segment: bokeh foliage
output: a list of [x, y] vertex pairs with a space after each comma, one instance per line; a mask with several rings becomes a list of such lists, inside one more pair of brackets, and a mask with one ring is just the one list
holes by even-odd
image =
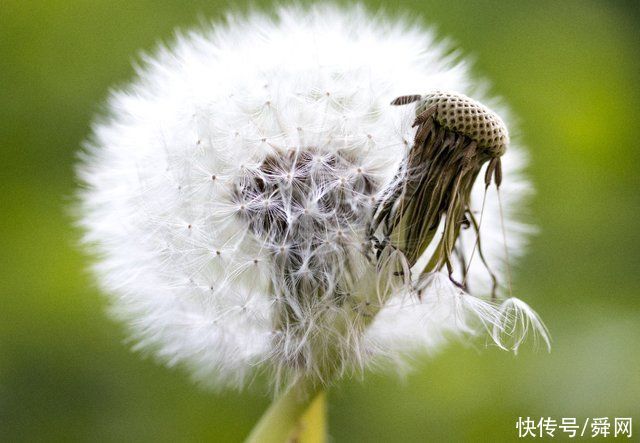
[[[640, 255], [638, 150], [640, 87], [639, 8], [635, 2], [573, 1], [462, 1], [431, 2], [417, 1], [369, 2], [373, 8], [419, 13], [476, 60], [476, 72], [492, 80], [494, 92], [506, 98], [520, 118], [521, 137], [531, 149], [531, 174], [538, 190], [531, 213], [541, 229], [526, 260], [516, 270], [516, 292], [536, 308], [548, 324], [554, 340], [552, 353], [525, 351], [516, 357], [482, 345], [453, 345], [434, 359], [417, 359], [416, 370], [402, 381], [378, 375], [342, 383], [330, 392], [330, 430], [334, 441], [515, 440], [517, 416], [635, 417], [635, 433], [640, 434]], [[270, 402], [262, 391], [209, 393], [200, 389], [180, 370], [169, 370], [130, 351], [122, 327], [105, 317], [105, 299], [97, 292], [85, 270], [87, 260], [76, 249], [77, 236], [67, 212], [74, 191], [73, 158], [109, 88], [131, 79], [138, 50], [152, 50], [159, 39], [169, 42], [176, 26], [184, 28], [222, 16], [231, 5], [217, 1], [91, 0], [0, 1], [0, 439], [11, 441], [240, 441]]]

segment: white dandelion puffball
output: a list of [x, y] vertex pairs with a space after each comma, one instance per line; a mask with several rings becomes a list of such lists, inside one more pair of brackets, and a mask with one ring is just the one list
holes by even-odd
[[528, 330], [537, 331], [548, 344], [543, 324], [526, 304], [516, 299], [499, 299], [508, 281], [497, 187], [486, 188], [482, 178], [500, 185], [510, 259], [521, 256], [528, 227], [514, 219], [531, 186], [520, 176], [525, 158], [515, 142], [509, 142], [503, 120], [508, 114], [472, 80], [467, 65], [456, 58], [426, 30], [374, 16], [359, 8], [282, 8], [272, 17], [255, 13], [228, 17], [225, 24], [178, 36], [173, 44], [145, 58], [134, 83], [110, 95], [107, 116], [97, 123], [80, 161], [80, 223], [96, 257], [95, 271], [102, 289], [111, 296], [113, 312], [129, 326], [140, 348], [150, 350], [169, 364], [185, 364], [197, 378], [219, 386], [242, 387], [250, 377], [266, 372], [277, 386], [305, 376], [323, 383], [371, 367], [401, 368], [414, 353], [435, 351], [447, 338], [485, 332], [502, 348], [517, 349]]

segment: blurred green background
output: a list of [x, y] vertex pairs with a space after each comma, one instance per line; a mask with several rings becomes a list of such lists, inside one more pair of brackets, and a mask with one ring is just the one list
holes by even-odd
[[[640, 9], [637, 2], [453, 1], [383, 2], [387, 10], [417, 11], [477, 60], [476, 71], [494, 81], [494, 92], [505, 97], [521, 119], [521, 132], [532, 153], [531, 175], [538, 189], [532, 212], [542, 230], [516, 274], [516, 292], [535, 307], [547, 323], [553, 337], [553, 353], [525, 351], [517, 357], [499, 350], [452, 345], [436, 358], [416, 362], [417, 370], [404, 380], [370, 374], [362, 381], [344, 381], [330, 392], [330, 431], [333, 441], [383, 441], [516, 440], [516, 417], [634, 417], [634, 437], [640, 435], [640, 191], [637, 172], [640, 161], [638, 145], [640, 89]], [[140, 50], [152, 50], [159, 39], [169, 41], [176, 26], [184, 28], [221, 16], [230, 5], [215, 1], [97, 0], [0, 0], [0, 441], [241, 441], [270, 402], [262, 393], [206, 392], [191, 383], [184, 371], [167, 369], [130, 351], [122, 327], [105, 317], [105, 302], [84, 270], [87, 260], [74, 247], [77, 237], [66, 211], [74, 191], [73, 158], [109, 88], [133, 77], [131, 64]]]

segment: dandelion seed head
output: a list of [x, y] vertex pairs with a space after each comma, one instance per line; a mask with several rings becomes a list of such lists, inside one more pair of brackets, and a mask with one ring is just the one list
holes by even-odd
[[[413, 125], [420, 102], [390, 107], [393, 98], [413, 94], [422, 98], [429, 91], [458, 91], [487, 104], [503, 117], [508, 113], [485, 95], [462, 60], [448, 55], [448, 48], [422, 27], [371, 15], [360, 7], [341, 8], [327, 5], [305, 9], [296, 7], [279, 8], [274, 19], [258, 13], [228, 16], [226, 22], [178, 36], [172, 44], [144, 57], [134, 82], [110, 95], [107, 115], [96, 122], [77, 169], [81, 183], [79, 218], [85, 241], [96, 255], [94, 270], [103, 291], [110, 295], [113, 313], [129, 326], [139, 349], [149, 350], [167, 363], [186, 365], [197, 379], [219, 387], [242, 387], [258, 373], [267, 371], [276, 386], [304, 376], [324, 382], [383, 363], [393, 368], [403, 367], [406, 356], [419, 351], [433, 352], [450, 336], [470, 335], [487, 328], [501, 344], [505, 318], [528, 318], [526, 325], [543, 331], [533, 313], [516, 302], [500, 307], [459, 290], [441, 272], [413, 273], [420, 257], [410, 259], [386, 238], [371, 235], [372, 218], [380, 204], [397, 183], [417, 130]], [[505, 206], [514, 209], [530, 187], [520, 174], [525, 158], [512, 141], [503, 157]], [[503, 247], [495, 196], [489, 194], [483, 227], [484, 256], [500, 276]], [[485, 141], [486, 136], [449, 118], [450, 98], [432, 96], [443, 125]], [[488, 126], [501, 123], [499, 131], [486, 145], [501, 151], [509, 139], [501, 119], [468, 98]], [[523, 249], [527, 228], [507, 209], [507, 229], [515, 259]], [[467, 283], [478, 294], [487, 294], [492, 283], [482, 263], [472, 262]], [[463, 229], [455, 245], [469, 255], [475, 240], [474, 233]], [[484, 187], [476, 184], [469, 197], [472, 210], [479, 211]]]

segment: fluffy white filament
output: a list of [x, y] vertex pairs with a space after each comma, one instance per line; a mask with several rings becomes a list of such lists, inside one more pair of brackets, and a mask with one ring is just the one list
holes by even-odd
[[[506, 348], [505, 333], [516, 350], [528, 328], [539, 330], [546, 341], [544, 326], [524, 303], [513, 299], [500, 306], [462, 292], [443, 274], [429, 274], [405, 285], [380, 278], [380, 270], [362, 254], [367, 222], [376, 197], [389, 185], [415, 134], [415, 107], [388, 105], [395, 97], [438, 89], [460, 91], [490, 106], [508, 121], [506, 111], [476, 87], [465, 63], [450, 56], [429, 30], [372, 16], [359, 8], [341, 9], [325, 6], [308, 10], [284, 8], [273, 19], [260, 14], [228, 17], [227, 23], [177, 37], [173, 44], [146, 58], [134, 83], [110, 96], [108, 115], [96, 124], [78, 170], [82, 182], [80, 223], [97, 256], [95, 270], [104, 291], [110, 294], [115, 314], [129, 325], [140, 348], [152, 350], [169, 364], [188, 364], [197, 378], [221, 386], [242, 386], [249, 377], [264, 369], [285, 378], [326, 373], [321, 350], [334, 347], [332, 374], [339, 374], [382, 362], [400, 365], [411, 352], [436, 350], [446, 337], [489, 330], [499, 345]], [[513, 217], [530, 186], [519, 174], [526, 160], [513, 142], [504, 158], [503, 197], [511, 257], [521, 254], [527, 228]], [[496, 195], [490, 189], [482, 224], [483, 253], [501, 279], [504, 255]], [[489, 295], [491, 284], [484, 266], [477, 258], [470, 266], [469, 287], [476, 294]], [[304, 175], [305, 191], [263, 191], [271, 182], [300, 184]], [[459, 243], [469, 256], [476, 238], [472, 229], [462, 232]], [[313, 299], [301, 292], [315, 280], [325, 291]], [[480, 182], [472, 194], [472, 208], [479, 212], [484, 189]], [[372, 302], [379, 310], [370, 323], [358, 323]], [[266, 161], [294, 156], [265, 170]], [[341, 202], [339, 207], [326, 207], [326, 196]], [[277, 222], [289, 227], [273, 231]]]

